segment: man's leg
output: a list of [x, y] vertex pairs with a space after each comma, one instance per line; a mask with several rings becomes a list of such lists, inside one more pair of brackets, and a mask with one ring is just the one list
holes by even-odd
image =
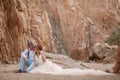
[[29, 60], [28, 62], [29, 64], [28, 69], [27, 67], [26, 72], [29, 72], [33, 69], [34, 65], [34, 60]]
[[20, 60], [19, 69], [22, 71], [24, 71], [24, 66], [25, 62], [23, 57], [21, 56]]

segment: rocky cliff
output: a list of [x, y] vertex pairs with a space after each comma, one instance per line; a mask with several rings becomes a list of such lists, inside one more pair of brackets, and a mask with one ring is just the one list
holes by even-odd
[[85, 46], [91, 47], [95, 44], [93, 43], [99, 42], [103, 43], [110, 33], [120, 22], [120, 0], [0, 0], [0, 62], [3, 63], [10, 63], [10, 61], [18, 61], [21, 53], [26, 47], [27, 40], [31, 40], [38, 44], [40, 42], [43, 46], [45, 51], [61, 54], [69, 54], [71, 53], [73, 49], [80, 47], [87, 47]]

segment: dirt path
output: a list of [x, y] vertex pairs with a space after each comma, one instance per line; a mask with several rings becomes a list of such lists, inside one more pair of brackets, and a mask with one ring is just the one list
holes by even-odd
[[118, 75], [114, 76], [76, 76], [62, 75], [50, 75], [36, 74], [32, 74], [18, 73], [17, 74], [13, 73], [0, 73], [0, 80], [120, 80], [120, 76], [119, 75], [117, 76]]
[[[35, 73], [33, 74], [27, 73], [28, 74], [24, 73], [13, 73], [15, 72], [13, 71], [18, 69], [18, 65], [1, 65], [0, 68], [0, 80], [120, 80], [120, 75], [105, 76], [89, 76], [91, 75], [83, 76], [68, 75], [57, 75], [43, 74]], [[105, 69], [113, 67], [112, 66], [112, 64], [106, 64], [108, 65], [93, 63], [83, 63], [84, 65], [90, 67], [90, 68], [93, 67], [95, 69], [105, 70]]]
[[[120, 80], [120, 75], [104, 76], [89, 76], [91, 75], [83, 76], [67, 75], [56, 75], [44, 74], [34, 73], [35, 74], [26, 73], [28, 74], [24, 73], [14, 73], [15, 70], [18, 70], [18, 64], [16, 65], [0, 65], [0, 80]], [[59, 65], [63, 67], [64, 68], [83, 68], [84, 66], [90, 68], [97, 69], [105, 71], [106, 69], [110, 69], [112, 68], [114, 64], [110, 64], [94, 63], [85, 63], [79, 62], [81, 61], [76, 62], [66, 56], [60, 55], [56, 55], [48, 54], [47, 57], [51, 59], [50, 60]]]

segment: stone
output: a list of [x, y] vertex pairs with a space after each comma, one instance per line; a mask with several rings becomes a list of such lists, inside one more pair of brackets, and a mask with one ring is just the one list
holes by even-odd
[[88, 60], [89, 58], [89, 52], [88, 48], [76, 48], [75, 50], [74, 48], [70, 55], [71, 58], [77, 60], [83, 60], [81, 61], [85, 60]]
[[93, 47], [94, 53], [94, 55], [96, 55], [98, 59], [103, 61], [103, 63], [108, 63], [115, 62], [115, 58], [114, 60], [115, 56], [115, 53], [116, 55], [117, 49], [118, 47], [114, 45], [111, 45], [111, 46], [106, 43], [97, 43], [95, 44], [94, 45], [94, 49]]

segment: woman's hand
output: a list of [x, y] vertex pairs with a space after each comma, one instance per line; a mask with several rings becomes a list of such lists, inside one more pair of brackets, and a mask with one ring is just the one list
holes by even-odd
[[35, 57], [35, 54], [34, 56], [34, 60], [35, 66], [38, 66], [39, 65]]
[[35, 63], [36, 68], [39, 64], [37, 63]]
[[41, 54], [42, 60], [44, 62], [46, 62], [46, 56], [43, 54]]

